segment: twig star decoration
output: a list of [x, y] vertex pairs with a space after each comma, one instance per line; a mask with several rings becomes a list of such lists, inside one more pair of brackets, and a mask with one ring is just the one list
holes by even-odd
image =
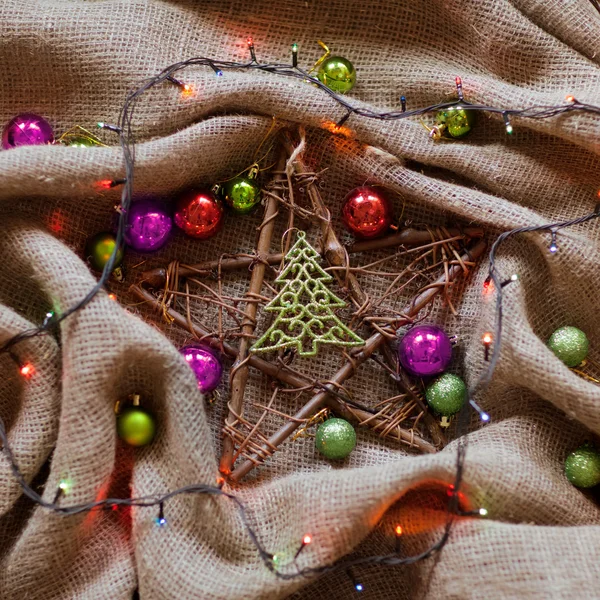
[[287, 254], [285, 267], [275, 282], [284, 286], [279, 293], [263, 310], [277, 314], [273, 323], [251, 348], [251, 352], [265, 352], [281, 350], [291, 347], [295, 347], [300, 356], [310, 357], [316, 355], [321, 344], [350, 347], [364, 345], [364, 341], [341, 322], [332, 309], [345, 307], [346, 303], [331, 292], [325, 285], [334, 279], [318, 265], [319, 253], [305, 240], [305, 232], [300, 231], [297, 236], [297, 241]]

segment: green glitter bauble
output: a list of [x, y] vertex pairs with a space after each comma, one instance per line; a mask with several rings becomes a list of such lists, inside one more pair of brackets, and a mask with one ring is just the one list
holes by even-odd
[[222, 195], [225, 202], [238, 214], [246, 214], [250, 212], [260, 203], [261, 199], [260, 188], [254, 179], [240, 176], [224, 183], [222, 187]]
[[460, 377], [450, 373], [445, 373], [438, 377], [427, 387], [425, 395], [428, 404], [435, 413], [445, 416], [450, 416], [460, 411], [466, 401], [467, 391], [466, 385]]
[[[85, 250], [86, 255], [93, 269], [97, 271], [103, 271], [104, 267], [107, 263], [116, 245], [116, 240], [114, 235], [110, 233], [104, 232], [95, 235], [88, 239]], [[121, 264], [123, 257], [123, 250], [121, 247], [117, 253], [113, 267], [113, 269], [117, 268]]]
[[565, 462], [565, 473], [567, 478], [574, 486], [582, 488], [589, 488], [595, 486], [600, 483], [600, 452], [589, 446], [585, 445], [570, 453]]
[[551, 335], [548, 341], [548, 346], [561, 361], [569, 367], [574, 367], [578, 365], [587, 357], [589, 346], [589, 342], [585, 333], [576, 327], [570, 326], [566, 326], [558, 329]]
[[437, 114], [437, 125], [445, 125], [444, 134], [455, 139], [461, 138], [468, 134], [474, 125], [475, 117], [474, 111], [455, 107], [440, 110]]
[[119, 437], [132, 446], [143, 446], [149, 444], [155, 436], [156, 428], [154, 417], [147, 411], [139, 407], [130, 407], [125, 409], [117, 416], [117, 430]]
[[318, 79], [329, 88], [335, 92], [343, 94], [348, 92], [354, 87], [356, 80], [356, 72], [354, 67], [351, 62], [344, 58], [338, 56], [334, 56], [328, 58], [321, 63], [317, 75]]
[[338, 418], [332, 418], [327, 420], [318, 427], [316, 434], [315, 443], [316, 447], [326, 458], [333, 459], [343, 459], [347, 457], [355, 447], [356, 443], [356, 434], [354, 428], [348, 421]]

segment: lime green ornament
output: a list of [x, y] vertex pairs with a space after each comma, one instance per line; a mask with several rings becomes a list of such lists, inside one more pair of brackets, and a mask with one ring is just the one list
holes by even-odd
[[117, 417], [117, 431], [120, 438], [130, 445], [135, 447], [144, 446], [150, 443], [154, 438], [156, 431], [156, 427], [154, 417], [146, 410], [138, 406], [131, 406], [123, 410]]
[[84, 136], [71, 136], [60, 141], [63, 145], [71, 147], [80, 147], [78, 148], [98, 146], [99, 144], [91, 138]]
[[243, 176], [236, 177], [224, 183], [221, 189], [222, 196], [225, 202], [238, 214], [242, 215], [250, 213], [261, 201], [261, 194], [260, 187], [250, 173], [247, 177]]
[[569, 367], [575, 367], [581, 363], [587, 356], [589, 348], [589, 342], [585, 333], [581, 330], [572, 326], [565, 326], [556, 330], [550, 337], [547, 345], [562, 362]]
[[326, 458], [333, 459], [344, 459], [352, 452], [356, 445], [356, 434], [353, 426], [346, 420], [339, 418], [331, 418], [322, 423], [318, 428], [316, 434], [315, 443], [317, 450], [323, 454]]
[[469, 133], [474, 125], [475, 117], [474, 111], [458, 107], [451, 107], [439, 111], [436, 116], [437, 120], [437, 130], [443, 135], [456, 139], [460, 139]]
[[445, 373], [434, 380], [426, 389], [426, 399], [428, 404], [435, 413], [445, 416], [450, 416], [455, 414], [460, 411], [466, 401], [467, 393], [467, 389], [463, 380], [459, 377], [450, 373]]
[[585, 445], [570, 453], [565, 462], [565, 473], [567, 478], [574, 486], [582, 488], [588, 488], [596, 486], [600, 483], [600, 453], [589, 445]]
[[354, 67], [350, 61], [342, 57], [337, 56], [333, 56], [326, 59], [320, 64], [317, 75], [318, 79], [329, 88], [337, 93], [345, 94], [354, 87], [356, 80], [356, 72]]
[[254, 352], [267, 352], [295, 348], [299, 355], [309, 357], [317, 354], [320, 345], [330, 345], [344, 347], [360, 346], [365, 343], [362, 339], [342, 323], [332, 309], [345, 307], [346, 303], [331, 292], [325, 285], [334, 279], [318, 265], [319, 254], [305, 239], [305, 232], [300, 231], [297, 236], [297, 241], [285, 257], [285, 267], [274, 282], [284, 286], [276, 297], [265, 306], [264, 311], [276, 314], [275, 319], [269, 328], [255, 343], [249, 351]]
[[[85, 249], [86, 256], [94, 270], [99, 271], [103, 270], [114, 250], [116, 246], [116, 237], [112, 234], [107, 232], [103, 232], [95, 235], [88, 239]], [[113, 267], [113, 270], [121, 265], [123, 258], [123, 250], [122, 247], [118, 249]]]

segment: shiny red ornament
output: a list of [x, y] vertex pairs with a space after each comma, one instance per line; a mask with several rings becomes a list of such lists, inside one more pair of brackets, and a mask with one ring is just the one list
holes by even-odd
[[224, 210], [221, 202], [211, 191], [205, 191], [191, 190], [184, 193], [179, 199], [176, 205], [174, 220], [176, 226], [183, 230], [188, 236], [199, 239], [207, 239], [213, 236], [219, 232], [222, 226]]
[[393, 212], [391, 203], [379, 190], [366, 186], [362, 186], [351, 191], [344, 200], [342, 208], [342, 219], [346, 226], [356, 236], [362, 238], [374, 238], [382, 235], [389, 229], [393, 220]]

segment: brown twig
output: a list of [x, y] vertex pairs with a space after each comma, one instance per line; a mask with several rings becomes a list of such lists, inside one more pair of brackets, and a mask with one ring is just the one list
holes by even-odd
[[[245, 307], [241, 330], [244, 335], [241, 339], [237, 358], [230, 375], [231, 381], [230, 387], [231, 391], [230, 399], [228, 403], [229, 413], [226, 419], [225, 427], [233, 427], [237, 419], [237, 415], [241, 415], [243, 408], [243, 399], [249, 373], [249, 367], [247, 359], [249, 347], [256, 323], [258, 304], [254, 302], [248, 302]], [[259, 235], [255, 254], [260, 257], [269, 253], [275, 224], [275, 218], [278, 213], [278, 203], [273, 197], [266, 198], [264, 217], [259, 230]], [[234, 441], [230, 436], [226, 435], [223, 442], [223, 448], [219, 468], [220, 472], [226, 475], [230, 475], [234, 457]], [[250, 296], [260, 295], [266, 267], [265, 261], [257, 261], [252, 270], [248, 292]], [[287, 155], [283, 151], [275, 170], [282, 171], [285, 165]], [[282, 180], [281, 175], [275, 175], [274, 184]]]

